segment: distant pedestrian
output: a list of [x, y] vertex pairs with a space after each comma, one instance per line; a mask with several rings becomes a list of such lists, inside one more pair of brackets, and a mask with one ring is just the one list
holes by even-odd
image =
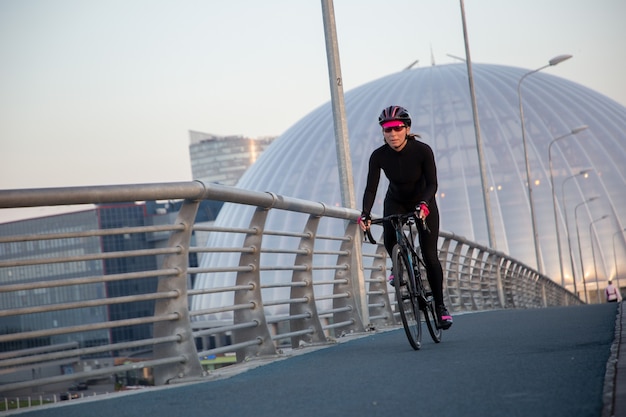
[[608, 285], [605, 290], [605, 294], [607, 302], [621, 302], [622, 298], [619, 290], [613, 285], [611, 280], [608, 280]]

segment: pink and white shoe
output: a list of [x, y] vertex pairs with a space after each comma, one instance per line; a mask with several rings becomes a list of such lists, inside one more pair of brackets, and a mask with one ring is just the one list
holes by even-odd
[[453, 323], [453, 319], [447, 309], [444, 305], [440, 306], [439, 306], [437, 310], [439, 315], [440, 327], [445, 330], [449, 329], [452, 325]]

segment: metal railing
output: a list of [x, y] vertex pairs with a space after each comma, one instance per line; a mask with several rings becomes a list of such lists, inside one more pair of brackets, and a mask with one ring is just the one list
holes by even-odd
[[[237, 362], [280, 354], [281, 349], [333, 343], [334, 338], [387, 326], [397, 326], [393, 296], [386, 279], [390, 265], [383, 244], [361, 249], [362, 237], [356, 223], [359, 211], [262, 192], [194, 182], [19, 190], [0, 190], [0, 209], [7, 208], [172, 200], [184, 200], [173, 224], [58, 232], [54, 233], [0, 236], [0, 323], [44, 315], [79, 315], [137, 302], [153, 302], [154, 314], [118, 320], [106, 316], [99, 322], [82, 321], [62, 322], [53, 327], [0, 329], [0, 346], [20, 346], [0, 352], [0, 391], [6, 395], [42, 386], [104, 377], [132, 371], [151, 369], [156, 386], [206, 376], [203, 359], [223, 355], [235, 356]], [[501, 253], [446, 232], [440, 232], [440, 253], [445, 279], [444, 298], [453, 312], [508, 308], [531, 308], [582, 303], [576, 296], [529, 267]], [[165, 233], [168, 237], [166, 246], [124, 251], [69, 254], [50, 250], [50, 257], [23, 257], [18, 246], [82, 239]], [[154, 256], [161, 261], [156, 268], [129, 272], [65, 277], [58, 279], [17, 277], [11, 272], [32, 266], [71, 268], [72, 264]], [[199, 204], [206, 199], [253, 207], [254, 211], [247, 229], [194, 224]], [[151, 335], [133, 340], [86, 343], [82, 335], [99, 330], [108, 336], [115, 329], [150, 325]], [[303, 212], [305, 220], [300, 230], [268, 230], [265, 222], [270, 211]], [[209, 247], [192, 244], [193, 233], [243, 235], [243, 244], [232, 247]], [[156, 281], [155, 292], [109, 295], [96, 289], [122, 282], [126, 284], [145, 279]], [[227, 253], [237, 254], [238, 263], [226, 266], [189, 266], [190, 254]], [[190, 277], [198, 274], [217, 275], [225, 273], [236, 274], [233, 285], [219, 282], [209, 288], [189, 287]], [[190, 310], [190, 300], [210, 294], [228, 294], [233, 301]], [[260, 261], [266, 253], [292, 254], [293, 263], [266, 265]], [[319, 224], [330, 219], [343, 221], [334, 235], [317, 235]], [[292, 243], [283, 248], [263, 244], [268, 236], [290, 237]], [[333, 241], [336, 249], [316, 250], [316, 242]], [[73, 364], [72, 373], [48, 372], [65, 364]], [[132, 356], [129, 352], [142, 352], [136, 360], [114, 361], [119, 357]], [[264, 279], [278, 273], [289, 277], [279, 282]], [[275, 288], [284, 298], [271, 298], [265, 294]], [[93, 367], [93, 358], [97, 358], [105, 366]], [[91, 357], [91, 366], [76, 366]], [[75, 294], [64, 298], [52, 295], [62, 293]]]

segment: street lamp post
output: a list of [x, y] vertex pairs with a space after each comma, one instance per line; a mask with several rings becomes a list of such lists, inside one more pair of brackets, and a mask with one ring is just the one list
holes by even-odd
[[615, 272], [616, 284], [618, 288], [620, 287], [619, 282], [618, 266], [616, 254], [615, 243], [615, 237], [616, 235], [621, 233], [626, 232], [626, 228], [618, 231], [613, 234], [612, 239], [614, 257], [615, 267]]
[[526, 131], [523, 110], [523, 104], [521, 90], [521, 85], [525, 78], [548, 67], [556, 65], [572, 57], [572, 55], [560, 55], [551, 59], [548, 64], [525, 74], [521, 78], [518, 83], [517, 89], [519, 101], [519, 108], [521, 123], [522, 137], [526, 171], [527, 189], [529, 201], [533, 236], [536, 257], [537, 267], [540, 273], [543, 273], [543, 269], [540, 250], [539, 246], [536, 221], [532, 191], [530, 171], [530, 164], [528, 154], [526, 136]]
[[468, 75], [469, 85], [472, 106], [474, 125], [476, 142], [480, 172], [483, 198], [483, 203], [485, 207], [485, 214], [489, 245], [490, 247], [496, 249], [496, 240], [492, 214], [484, 153], [484, 149], [482, 141], [477, 104], [473, 78], [472, 63], [470, 53], [465, 16], [464, 1], [460, 0], [460, 4], [466, 55], [466, 63]]
[[[333, 1], [329, 0], [321, 0], [329, 79], [337, 157], [337, 163], [342, 203], [344, 207], [356, 208], [356, 203], [349, 139], [342, 78]], [[356, 279], [353, 286], [355, 298], [364, 323], [369, 323], [369, 311], [361, 262], [361, 246], [355, 245]]]
[[554, 179], [552, 167], [552, 159], [551, 152], [553, 144], [560, 140], [579, 133], [588, 128], [586, 124], [573, 129], [568, 133], [553, 139], [550, 143], [548, 148], [550, 177], [552, 194], [555, 226], [556, 230], [557, 247], [559, 262], [561, 277], [561, 286], [565, 287], [564, 276], [564, 272], [560, 237], [557, 213], [557, 202], [554, 184]]
[[[605, 214], [601, 217], [597, 219], [592, 221], [589, 226], [589, 234], [592, 251], [592, 255], [596, 285], [596, 290], [598, 301], [598, 303], [601, 303], [600, 291], [597, 270], [595, 254], [593, 238], [592, 231], [595, 232], [592, 226], [596, 222], [600, 221], [609, 217], [609, 216]], [[596, 238], [597, 241], [597, 235]]]
[[574, 289], [574, 293], [577, 294], [577, 289], [575, 269], [574, 262], [573, 254], [571, 244], [571, 239], [569, 229], [568, 219], [567, 212], [567, 205], [565, 199], [565, 185], [567, 181], [576, 177], [577, 176], [582, 175], [586, 177], [590, 170], [591, 169], [582, 170], [576, 174], [572, 175], [565, 179], [562, 183], [562, 198], [566, 229], [566, 233], [568, 245], [569, 255], [572, 274]]
[[332, 110], [335, 136], [340, 188], [342, 203], [344, 207], [356, 208], [356, 203], [347, 123], [340, 60], [338, 49], [334, 9], [332, 0], [322, 0], [322, 10], [326, 47]]
[[588, 303], [588, 298], [587, 291], [585, 274], [583, 261], [579, 230], [577, 216], [577, 209], [581, 206], [588, 203], [598, 199], [598, 196], [594, 196], [585, 201], [582, 202], [575, 206], [575, 222], [577, 237], [579, 253], [580, 260], [581, 266], [581, 271], [583, 284], [583, 288], [585, 296], [585, 303]]

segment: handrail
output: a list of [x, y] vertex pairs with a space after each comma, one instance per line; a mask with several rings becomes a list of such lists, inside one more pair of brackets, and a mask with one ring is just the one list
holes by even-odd
[[[99, 378], [131, 369], [150, 367], [156, 385], [199, 378], [208, 373], [200, 361], [209, 355], [235, 354], [238, 362], [278, 354], [285, 349], [333, 342], [334, 338], [387, 326], [397, 326], [393, 291], [389, 292], [386, 280], [390, 263], [382, 244], [363, 246], [363, 260], [355, 260], [356, 246], [363, 243], [356, 221], [360, 213], [352, 209], [263, 192], [192, 181], [186, 182], [10, 190], [0, 190], [0, 208], [7, 208], [136, 202], [159, 200], [184, 200], [175, 220], [171, 224], [130, 226], [88, 230], [46, 230], [39, 234], [10, 235], [2, 231], [0, 239], [0, 326], [16, 316], [29, 325], [0, 333], [0, 350], [13, 351], [0, 359], [0, 390], [6, 395], [65, 381]], [[451, 233], [440, 232], [439, 253], [445, 277], [445, 302], [453, 312], [503, 308], [531, 308], [582, 303], [577, 297], [538, 272], [511, 257]], [[254, 207], [248, 228], [194, 224], [199, 203], [206, 199]], [[121, 238], [159, 232], [169, 239], [149, 248], [75, 253], [64, 253], [62, 243], [85, 239]], [[275, 210], [308, 214], [303, 230], [269, 230], [265, 223], [269, 212]], [[199, 232], [243, 237], [243, 244], [220, 247], [194, 246], [192, 236]], [[111, 261], [133, 260], [140, 257], [156, 260], [152, 269], [107, 272], [96, 265]], [[190, 254], [202, 255], [210, 253], [234, 254], [239, 261], [233, 265], [204, 267], [189, 264]], [[197, 274], [217, 275], [225, 272], [236, 274], [235, 282], [208, 288], [188, 288], [188, 281]], [[111, 317], [112, 311], [121, 311], [130, 303], [152, 303], [153, 316]], [[233, 301], [190, 311], [190, 299], [219, 293]], [[131, 340], [116, 340], [112, 335], [115, 329], [149, 325], [150, 332]], [[260, 253], [292, 254], [294, 259], [286, 265], [261, 265]], [[344, 226], [333, 235], [316, 235], [320, 223], [331, 219], [345, 219]], [[263, 236], [284, 236], [300, 241], [288, 247], [265, 246]], [[109, 289], [132, 288], [134, 282], [152, 284], [151, 292], [110, 294]], [[57, 243], [47, 259], [44, 252], [28, 253], [29, 246], [52, 240]], [[289, 278], [277, 284], [263, 281], [266, 274], [284, 274]], [[59, 364], [73, 368], [72, 375], [47, 375], [51, 369], [59, 369]], [[336, 241], [337, 249], [316, 249], [316, 242]], [[145, 349], [137, 366], [127, 364], [139, 349]], [[281, 296], [271, 299], [262, 291], [271, 288], [283, 291]], [[53, 314], [67, 321], [42, 326]], [[33, 378], [33, 366], [46, 370], [41, 377]], [[91, 265], [78, 275], [73, 264]], [[108, 363], [105, 368], [92, 366], [95, 361]], [[115, 357], [130, 358], [117, 364]], [[274, 312], [277, 306], [283, 307], [280, 314]]]

